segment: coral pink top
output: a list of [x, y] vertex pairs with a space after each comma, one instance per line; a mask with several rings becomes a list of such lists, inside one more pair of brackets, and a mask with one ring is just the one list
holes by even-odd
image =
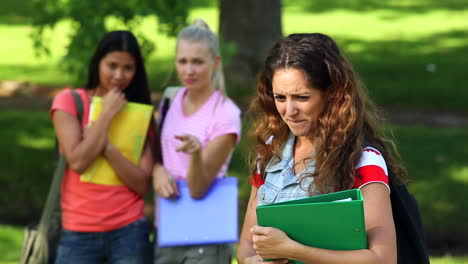
[[[143, 210], [144, 202], [141, 196], [134, 192], [129, 188], [125, 186], [112, 186], [81, 182], [79, 174], [67, 167], [62, 183], [61, 189], [62, 224], [64, 229], [81, 232], [101, 232], [113, 230], [129, 224], [143, 217], [144, 213]], [[77, 117], [77, 111], [71, 91], [68, 89], [57, 94], [53, 101], [50, 111], [51, 118], [56, 110], [63, 111]], [[90, 101], [85, 89], [76, 89], [75, 91], [79, 94], [83, 102], [83, 120], [81, 126], [83, 128], [87, 125], [90, 107]]]

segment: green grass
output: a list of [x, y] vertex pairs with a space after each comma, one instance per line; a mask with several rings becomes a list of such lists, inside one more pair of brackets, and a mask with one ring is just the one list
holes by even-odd
[[[437, 245], [447, 250], [457, 250], [457, 242], [465, 240], [468, 235], [468, 229], [465, 224], [468, 220], [468, 208], [465, 202], [466, 192], [468, 185], [468, 133], [467, 129], [438, 129], [414, 126], [392, 126], [394, 135], [398, 142], [402, 157], [408, 169], [411, 180], [409, 187], [419, 201], [422, 216], [432, 245]], [[0, 131], [0, 148], [4, 151], [0, 158], [0, 183], [5, 189], [10, 191], [0, 193], [0, 219], [6, 222], [20, 224], [26, 224], [37, 221], [51, 179], [55, 156], [53, 130], [46, 111], [3, 111], [0, 115], [0, 127], [5, 128]], [[239, 177], [240, 220], [244, 217], [245, 206], [249, 195], [248, 170], [246, 163], [246, 154], [250, 145], [245, 135], [241, 141], [240, 146], [235, 150], [228, 175]], [[441, 240], [443, 244], [434, 244], [437, 240]], [[245, 123], [244, 136], [248, 127]]]
[[4, 152], [0, 157], [0, 183], [6, 191], [0, 192], [0, 200], [2, 205], [0, 211], [0, 220], [15, 223], [19, 219], [24, 219], [18, 223], [25, 224], [36, 219], [45, 200], [45, 194], [49, 184], [53, 171], [54, 166], [53, 161], [55, 157], [54, 150], [54, 136], [52, 126], [49, 120], [47, 112], [32, 112], [34, 111], [22, 112], [2, 111], [0, 114], [0, 125], [3, 129], [0, 130], [0, 148]]
[[[468, 48], [465, 44], [468, 38], [468, 1], [456, 0], [441, 1], [411, 0], [380, 1], [374, 0], [324, 1], [289, 1], [284, 1], [283, 24], [284, 35], [295, 32], [322, 32], [332, 35], [351, 59], [374, 98], [380, 105], [466, 111], [465, 101], [468, 96], [468, 90], [462, 88], [465, 78], [465, 66], [468, 62]], [[35, 83], [62, 85], [70, 83], [71, 78], [62, 72], [58, 62], [67, 44], [67, 35], [70, 31], [70, 23], [65, 21], [49, 32], [53, 54], [50, 58], [35, 58], [28, 35], [32, 28], [26, 24], [2, 24], [0, 19], [1, 42], [5, 44], [0, 51], [0, 79], [24, 80]], [[161, 35], [156, 25], [156, 18], [152, 17], [144, 20], [140, 31], [156, 42], [157, 50], [146, 60], [152, 89], [161, 90], [173, 68], [174, 38]], [[190, 14], [190, 20], [196, 17], [203, 17], [216, 31], [218, 23], [218, 11], [212, 4], [211, 7], [193, 9]], [[113, 29], [120, 26], [110, 19], [108, 23]]]
[[[464, 88], [466, 67], [468, 63], [468, 19], [468, 0], [431, 1], [427, 0], [352, 0], [342, 1], [284, 0], [283, 25], [284, 34], [296, 32], [323, 32], [331, 35], [348, 55], [367, 86], [372, 96], [379, 105], [398, 107], [463, 111], [467, 112], [466, 102], [468, 90]], [[468, 179], [468, 131], [464, 129], [438, 129], [414, 126], [392, 126], [404, 161], [407, 166], [412, 180], [409, 187], [419, 201], [424, 222], [432, 245], [449, 252], [460, 248], [459, 241], [468, 237], [468, 207], [465, 202]], [[23, 225], [37, 220], [52, 175], [54, 155], [53, 130], [46, 111], [1, 111], [0, 116], [0, 147], [3, 151], [0, 157], [0, 184], [7, 192], [0, 192], [0, 219], [5, 222]], [[53, 51], [50, 57], [35, 58], [29, 35], [31, 31], [27, 18], [31, 13], [31, 6], [23, 1], [6, 0], [0, 11], [0, 41], [2, 45], [0, 52], [0, 80], [9, 79], [59, 86], [71, 83], [71, 78], [61, 71], [58, 58], [64, 54], [71, 23], [64, 21], [48, 33]], [[159, 34], [154, 17], [145, 19], [140, 31], [157, 43], [156, 51], [146, 60], [150, 83], [153, 89], [162, 90], [173, 69], [174, 38]], [[249, 191], [246, 151], [249, 146], [244, 136], [239, 148], [234, 152], [229, 174], [239, 177], [240, 215], [242, 220]], [[17, 261], [23, 229], [0, 225], [0, 263], [13, 263]], [[191, 11], [190, 18], [202, 17], [217, 31], [218, 10], [212, 5], [206, 8], [201, 7]], [[455, 263], [468, 263], [468, 258], [447, 256], [430, 259], [434, 264]], [[120, 27], [111, 19], [107, 22], [114, 28]]]
[[[23, 228], [14, 226], [6, 225], [0, 225], [0, 250], [2, 253], [2, 257], [0, 257], [0, 264], [9, 264], [18, 263], [20, 257], [21, 245], [23, 238]], [[431, 264], [463, 264], [468, 263], [468, 257], [456, 257], [448, 255], [440, 257], [431, 257]], [[231, 264], [237, 264], [237, 260], [233, 259]]]
[[[466, 201], [468, 185], [468, 142], [468, 129], [432, 129], [414, 126], [415, 127], [394, 127], [395, 136], [398, 141], [402, 157], [408, 169], [409, 175], [412, 179], [409, 187], [419, 201], [420, 208], [426, 229], [431, 231], [427, 234], [433, 244], [446, 249], [457, 249], [462, 250], [463, 246], [458, 244], [459, 241], [465, 241], [468, 236], [468, 229], [464, 223], [468, 223], [468, 205]], [[445, 241], [437, 243], [436, 238]]]
[[0, 225], [0, 252], [2, 252], [2, 256], [0, 258], [0, 264], [14, 263], [18, 263], [21, 250], [21, 246], [23, 238], [23, 228], [14, 226], [6, 225]]

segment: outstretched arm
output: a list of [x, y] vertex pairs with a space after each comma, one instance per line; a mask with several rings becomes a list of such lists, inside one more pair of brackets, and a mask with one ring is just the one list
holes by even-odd
[[227, 134], [216, 137], [207, 144], [206, 148], [202, 152], [200, 140], [196, 136], [185, 134], [184, 135], [176, 136], [176, 138], [182, 141], [182, 145], [176, 150], [185, 152], [191, 155], [188, 172], [187, 173], [187, 183], [192, 197], [197, 199], [203, 197], [224, 163], [234, 148], [236, 143], [236, 134]]

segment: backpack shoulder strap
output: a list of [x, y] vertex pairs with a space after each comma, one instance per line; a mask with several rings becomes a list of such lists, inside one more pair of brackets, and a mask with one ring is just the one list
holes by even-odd
[[[46, 200], [37, 229], [35, 241], [33, 247], [33, 258], [41, 263], [47, 263], [55, 255], [55, 251], [57, 246], [61, 228], [60, 188], [62, 180], [67, 166], [67, 162], [65, 156], [58, 152], [58, 143], [56, 138], [57, 152], [59, 156], [51, 182]], [[75, 91], [71, 90], [75, 103], [76, 108], [78, 115], [78, 119], [81, 125], [83, 117], [83, 103], [79, 94]]]
[[74, 99], [75, 104], [78, 115], [78, 119], [81, 125], [83, 118], [83, 112], [84, 112], [83, 108], [83, 104], [82, 100], [80, 96], [75, 90], [71, 90], [72, 95]]
[[[59, 152], [59, 158], [57, 163], [55, 169], [54, 173], [45, 204], [40, 220], [38, 228], [38, 235], [43, 238], [47, 237], [47, 232], [51, 226], [58, 223], [51, 223], [51, 220], [56, 212], [60, 210], [60, 188], [63, 176], [65, 172], [67, 166], [67, 162], [65, 156]], [[75, 91], [71, 90], [72, 95], [73, 95], [78, 115], [78, 119], [81, 124], [83, 117], [83, 103], [81, 98], [79, 94]], [[56, 144], [58, 147], [58, 143], [56, 139]]]
[[169, 87], [168, 87], [164, 90], [161, 102], [160, 113], [158, 120], [159, 120], [159, 129], [162, 130], [162, 129], [167, 112], [169, 110], [170, 104], [171, 102], [178, 92], [182, 87], [180, 86], [171, 86]]
[[[399, 182], [393, 175], [392, 171], [389, 170], [389, 176], [390, 197], [395, 228], [397, 239], [397, 252], [398, 264], [416, 263], [421, 264], [429, 264], [429, 256], [424, 228], [417, 201], [413, 195], [408, 190], [404, 184]], [[373, 146], [369, 141], [364, 141], [365, 146]]]
[[414, 263], [429, 264], [429, 256], [424, 228], [419, 210], [418, 202], [413, 195], [409, 192], [404, 184], [398, 183], [391, 175], [389, 180], [391, 191], [390, 196], [395, 227], [397, 238], [398, 263]]

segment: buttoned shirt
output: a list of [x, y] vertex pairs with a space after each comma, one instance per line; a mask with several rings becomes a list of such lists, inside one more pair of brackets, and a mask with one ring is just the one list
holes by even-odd
[[258, 190], [258, 205], [261, 205], [298, 199], [310, 197], [309, 192], [310, 187], [312, 191], [312, 195], [320, 194], [315, 190], [315, 186], [313, 183], [313, 178], [311, 175], [315, 169], [315, 160], [308, 160], [304, 170], [295, 175], [294, 170], [294, 148], [296, 137], [291, 133], [284, 145], [279, 158], [275, 156], [270, 160], [265, 168], [266, 175], [265, 182]]

